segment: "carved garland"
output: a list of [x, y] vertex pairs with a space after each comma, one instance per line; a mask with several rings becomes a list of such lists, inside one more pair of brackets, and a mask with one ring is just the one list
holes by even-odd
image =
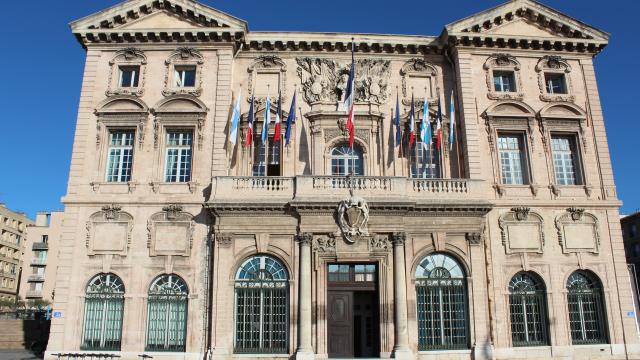
[[[542, 101], [553, 102], [575, 102], [575, 95], [573, 95], [571, 80], [568, 75], [572, 70], [570, 65], [566, 60], [559, 56], [551, 55], [547, 55], [540, 59], [536, 65], [535, 69], [538, 74], [538, 82], [540, 93], [540, 98]], [[564, 77], [567, 94], [548, 94], [546, 88], [546, 83], [545, 74], [549, 73], [564, 74]]]
[[[125, 49], [117, 51], [115, 56], [109, 61], [110, 69], [106, 93], [105, 91], [106, 96], [121, 95], [130, 95], [138, 97], [142, 96], [144, 93], [144, 88], [146, 77], [146, 69], [147, 59], [143, 51], [135, 48], [125, 48]], [[138, 83], [138, 87], [129, 87], [123, 88], [119, 86], [119, 78], [120, 74], [119, 70], [120, 66], [139, 66]]]
[[[524, 97], [520, 73], [521, 66], [515, 57], [509, 54], [498, 53], [490, 56], [485, 62], [483, 66], [486, 74], [486, 81], [488, 89], [487, 95], [490, 100], [522, 100]], [[516, 92], [496, 92], [494, 86], [494, 71], [509, 71], [513, 72], [516, 84]]]
[[[166, 96], [181, 94], [189, 94], [197, 97], [201, 95], [202, 91], [202, 72], [204, 64], [204, 59], [201, 53], [197, 49], [188, 47], [181, 47], [172, 52], [168, 59], [164, 61], [166, 66], [164, 85], [164, 88], [161, 93]], [[194, 87], [183, 87], [179, 88], [175, 87], [172, 81], [174, 72], [176, 66], [196, 66], [196, 83]]]

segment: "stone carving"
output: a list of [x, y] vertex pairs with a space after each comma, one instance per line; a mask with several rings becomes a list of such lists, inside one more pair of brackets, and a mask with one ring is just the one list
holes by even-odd
[[131, 243], [131, 233], [133, 229], [133, 217], [129, 214], [121, 210], [121, 206], [116, 204], [110, 204], [102, 207], [101, 211], [92, 214], [86, 224], [86, 245], [88, 255], [98, 255], [105, 254], [125, 256]]
[[116, 220], [119, 218], [119, 214], [121, 210], [122, 209], [120, 205], [116, 204], [109, 204], [111, 205], [106, 205], [102, 207], [102, 211], [104, 212], [104, 216], [106, 220]]
[[[197, 97], [201, 95], [202, 91], [202, 70], [204, 63], [204, 59], [200, 52], [197, 49], [189, 47], [181, 47], [174, 50], [165, 62], [166, 67], [165, 71], [164, 88], [161, 93], [165, 96], [190, 94]], [[175, 66], [196, 66], [196, 84], [192, 87], [175, 87], [173, 84], [173, 77]]]
[[313, 234], [308, 232], [302, 232], [296, 236], [296, 240], [302, 245], [304, 245], [311, 246], [313, 242]]
[[585, 209], [579, 208], [571, 207], [566, 209], [568, 213], [569, 211], [571, 219], [574, 221], [581, 221], [585, 212]]
[[[106, 93], [105, 91], [106, 96], [123, 95], [129, 95], [139, 97], [144, 94], [144, 89], [146, 70], [147, 58], [141, 50], [134, 48], [125, 48], [125, 49], [117, 51], [115, 56], [109, 61], [110, 69]], [[120, 75], [119, 66], [139, 66], [138, 83], [138, 87], [120, 87], [119, 81]]]
[[[335, 103], [342, 100], [347, 84], [350, 66], [350, 62], [340, 62], [331, 59], [303, 57], [295, 59], [298, 65], [297, 72], [302, 84], [302, 92], [305, 99], [308, 103]], [[356, 60], [355, 101], [381, 104], [386, 102], [389, 97], [389, 86], [388, 81], [390, 64], [390, 60], [368, 59]]]
[[394, 246], [404, 246], [404, 245], [406, 241], [406, 233], [404, 232], [393, 232], [391, 236], [392, 242]]
[[600, 240], [599, 231], [598, 220], [596, 216], [581, 209], [572, 207], [556, 217], [555, 224], [557, 231], [559, 244], [560, 244], [564, 253], [577, 253], [582, 252], [599, 253]]
[[544, 222], [542, 217], [527, 207], [516, 207], [499, 217], [498, 224], [501, 230], [502, 243], [505, 248], [506, 254], [523, 253], [543, 253], [545, 241], [544, 232]]
[[368, 236], [367, 226], [369, 217], [369, 207], [367, 203], [362, 197], [352, 196], [351, 197], [340, 202], [338, 209], [338, 224], [346, 241], [352, 244], [356, 242], [361, 236]]
[[152, 215], [147, 222], [148, 239], [147, 244], [151, 256], [173, 255], [174, 256], [189, 256], [193, 243], [193, 235], [195, 226], [192, 215], [188, 213], [182, 212], [182, 206], [173, 204], [163, 207], [163, 211]]
[[530, 208], [526, 207], [516, 207], [511, 209], [515, 214], [515, 216], [516, 220], [520, 221], [524, 221], [528, 220], [529, 212], [530, 212]]
[[[515, 57], [509, 54], [502, 53], [498, 53], [490, 56], [485, 62], [483, 66], [486, 73], [486, 81], [488, 89], [487, 95], [490, 100], [522, 100], [524, 96], [520, 73], [521, 65]], [[516, 84], [516, 92], [499, 92], [495, 91], [494, 78], [494, 71], [512, 71], [513, 73]]]
[[482, 233], [478, 232], [475, 232], [471, 233], [466, 233], [466, 238], [468, 242], [472, 245], [479, 245], [482, 243], [483, 237]]
[[317, 252], [327, 253], [331, 253], [336, 251], [336, 241], [335, 236], [331, 235], [324, 236], [319, 236], [314, 240], [313, 245], [313, 250]]
[[571, 80], [569, 76], [565, 76], [564, 78], [566, 90], [566, 94], [548, 94], [546, 88], [546, 84], [545, 73], [568, 74], [571, 72], [571, 66], [565, 59], [560, 56], [554, 55], [547, 55], [540, 59], [536, 65], [535, 69], [538, 74], [538, 82], [540, 93], [540, 98], [542, 101], [553, 102], [575, 102], [575, 97], [572, 92]]
[[182, 206], [177, 204], [171, 204], [164, 207], [163, 206], [163, 211], [167, 212], [166, 217], [169, 220], [175, 220], [178, 216], [179, 214], [182, 210]]
[[[271, 84], [275, 86], [274, 93], [275, 95], [279, 89], [283, 102], [287, 100], [286, 93], [286, 74], [287, 68], [285, 62], [280, 57], [273, 55], [263, 55], [256, 58], [248, 68], [247, 70], [249, 74], [247, 102], [251, 102], [252, 95], [254, 95], [255, 87], [259, 74], [279, 74], [279, 84]], [[266, 97], [257, 97], [254, 99], [256, 106], [264, 105], [266, 101]]]
[[219, 246], [219, 247], [223, 247], [226, 248], [230, 247], [233, 241], [233, 237], [231, 233], [217, 233], [216, 236], [216, 241], [218, 242]]
[[390, 241], [388, 236], [384, 235], [375, 235], [369, 239], [369, 250], [372, 251], [380, 251], [385, 252], [389, 251], [392, 247], [391, 241]]

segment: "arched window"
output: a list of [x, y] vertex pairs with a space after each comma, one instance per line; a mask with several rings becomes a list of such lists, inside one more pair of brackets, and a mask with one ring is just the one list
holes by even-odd
[[124, 306], [124, 297], [125, 289], [122, 280], [117, 276], [110, 273], [96, 275], [89, 283], [86, 289], [84, 319], [83, 336], [81, 348], [84, 350], [108, 350], [119, 351], [121, 346], [123, 310]]
[[601, 282], [594, 275], [580, 271], [576, 271], [570, 275], [567, 281], [567, 287], [568, 293], [567, 297], [569, 314], [570, 330], [573, 344], [593, 344], [606, 343], [607, 341], [605, 328], [606, 324], [606, 320], [604, 312], [604, 305]]
[[331, 154], [331, 173], [335, 176], [358, 175], [364, 175], [363, 162], [363, 157], [361, 148], [356, 145], [352, 148], [347, 145], [349, 144], [342, 144], [332, 149]]
[[416, 270], [417, 311], [419, 350], [443, 350], [468, 348], [467, 307], [467, 301], [466, 288], [464, 282], [464, 271], [455, 259], [445, 254], [433, 254], [426, 257], [421, 261]]
[[148, 302], [146, 351], [163, 351], [184, 352], [186, 343], [188, 292], [188, 288], [184, 280], [178, 276], [173, 274], [159, 276], [154, 280], [149, 289]]
[[510, 305], [511, 327], [513, 346], [535, 346], [548, 345], [546, 298], [546, 293], [544, 285], [538, 277], [527, 273], [522, 272], [515, 275], [511, 280], [509, 284], [509, 299]]
[[289, 309], [288, 294], [288, 272], [280, 261], [270, 256], [255, 256], [246, 260], [240, 267], [236, 275], [235, 288], [236, 308], [235, 319], [235, 353], [288, 353], [288, 313]]

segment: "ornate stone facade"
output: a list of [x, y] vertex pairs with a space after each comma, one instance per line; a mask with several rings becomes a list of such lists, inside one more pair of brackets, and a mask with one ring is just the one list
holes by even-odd
[[[54, 318], [46, 358], [62, 353], [78, 359], [86, 352], [117, 354], [123, 360], [149, 355], [156, 359], [189, 359], [369, 357], [415, 359], [499, 359], [634, 358], [640, 355], [634, 310], [619, 229], [618, 206], [592, 60], [607, 44], [608, 35], [534, 1], [516, 0], [449, 25], [437, 36], [362, 35], [248, 31], [247, 23], [192, 0], [131, 1], [72, 23], [72, 31], [88, 52], [60, 242]], [[396, 147], [394, 116], [397, 95], [401, 131], [408, 132], [412, 93], [418, 127], [424, 106], [433, 122], [442, 110], [443, 150], [429, 157], [404, 143]], [[297, 100], [289, 144], [274, 144], [271, 126], [266, 147], [259, 138], [267, 110], [275, 119], [279, 99], [286, 118], [295, 93]], [[519, 326], [535, 326], [512, 314], [528, 285], [544, 305], [541, 324], [522, 336]], [[92, 310], [99, 299], [120, 310], [119, 339], [106, 339], [90, 325], [100, 320]], [[343, 100], [353, 48], [355, 60], [355, 147], [348, 149]], [[601, 311], [589, 313], [598, 325], [591, 338], [573, 330], [587, 324], [575, 316], [576, 297], [588, 295]], [[166, 318], [175, 326], [159, 332], [158, 296], [150, 287], [176, 291], [165, 294], [181, 317]], [[129, 176], [109, 181], [112, 173], [122, 174], [108, 155], [123, 148], [133, 154]], [[138, 70], [138, 87], [123, 89], [118, 73], [132, 66]], [[232, 107], [241, 98], [238, 144], [230, 142]], [[433, 297], [444, 290], [459, 300], [447, 307]], [[427, 323], [429, 318], [443, 314], [457, 318], [455, 324]], [[504, 167], [513, 151], [519, 153], [519, 172]], [[250, 118], [254, 118], [253, 143], [244, 146]], [[129, 131], [135, 141], [117, 143], [117, 134]], [[554, 161], [577, 159], [558, 171]], [[453, 95], [457, 114], [450, 114], [448, 105]], [[456, 132], [455, 143], [448, 144], [450, 130]], [[104, 284], [98, 297], [92, 284]], [[370, 342], [353, 336], [367, 332]], [[449, 337], [442, 335], [445, 328], [457, 333]], [[170, 332], [175, 343], [161, 337]]]

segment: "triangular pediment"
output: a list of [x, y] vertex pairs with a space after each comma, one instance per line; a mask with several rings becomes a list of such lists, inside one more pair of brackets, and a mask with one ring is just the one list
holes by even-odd
[[609, 34], [584, 23], [534, 0], [513, 0], [504, 4], [452, 23], [446, 26], [447, 33], [451, 35], [461, 35], [466, 34], [470, 36], [481, 35], [508, 38], [550, 38], [584, 40], [589, 40], [597, 42], [607, 42]]
[[70, 24], [74, 33], [95, 29], [101, 29], [115, 31], [123, 30], [152, 29], [156, 31], [182, 29], [224, 29], [233, 33], [247, 31], [247, 22], [193, 0], [163, 0], [159, 1], [143, 0], [128, 0], [107, 9], [75, 21]]

